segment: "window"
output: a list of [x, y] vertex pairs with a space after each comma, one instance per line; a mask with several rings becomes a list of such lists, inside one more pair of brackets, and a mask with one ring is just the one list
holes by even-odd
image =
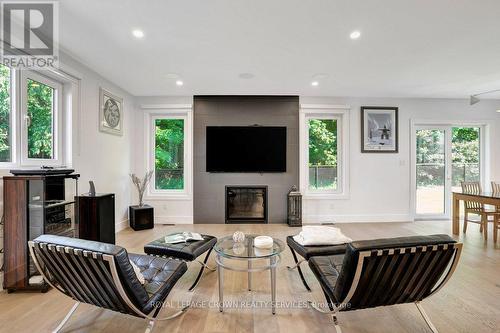
[[180, 190], [184, 189], [184, 119], [155, 119], [155, 190]]
[[146, 192], [146, 198], [152, 200], [167, 197], [171, 199], [187, 200], [192, 197], [192, 180], [193, 176], [192, 165], [192, 106], [182, 104], [143, 106], [144, 114], [146, 148], [145, 153], [145, 164], [142, 173], [152, 170], [154, 174]]
[[331, 106], [321, 106], [311, 105], [301, 107], [300, 116], [300, 172], [301, 190], [307, 198], [346, 198], [348, 194], [348, 130], [349, 126], [348, 117], [349, 107]]
[[11, 69], [5, 66], [0, 65], [0, 162], [11, 162]]
[[53, 159], [53, 129], [54, 107], [54, 101], [55, 89], [43, 83], [35, 81], [31, 79], [27, 79], [27, 128], [28, 158], [39, 159]]
[[338, 146], [337, 133], [337, 119], [311, 119], [308, 120], [308, 138], [309, 136], [308, 149], [309, 189], [326, 189], [337, 190], [337, 156]]
[[59, 138], [61, 129], [58, 126], [61, 121], [61, 114], [62, 104], [61, 100], [62, 86], [57, 82], [46, 77], [33, 72], [23, 71], [21, 76], [22, 82], [21, 102], [22, 122], [22, 151], [21, 162], [25, 165], [35, 165], [40, 164], [49, 165], [62, 164]]
[[[64, 146], [63, 137], [71, 132], [71, 128], [63, 129], [63, 120], [71, 120], [71, 114], [64, 118], [62, 113], [63, 105], [62, 101], [63, 85], [50, 77], [62, 77], [68, 85], [66, 92], [67, 97], [72, 96], [75, 85], [77, 81], [67, 76], [47, 72], [42, 75], [34, 71], [11, 69], [0, 64], [0, 167], [7, 168], [18, 166], [62, 165], [70, 160], [63, 159], [63, 149], [71, 146]], [[66, 98], [68, 110], [71, 110], [71, 98]]]

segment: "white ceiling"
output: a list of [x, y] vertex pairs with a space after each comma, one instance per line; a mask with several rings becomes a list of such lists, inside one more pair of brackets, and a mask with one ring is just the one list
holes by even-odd
[[[382, 97], [466, 97], [471, 94], [500, 88], [500, 0], [494, 0], [272, 0], [65, 0], [60, 2], [60, 41], [63, 50], [134, 95], [249, 94], [283, 94]], [[327, 74], [316, 88], [311, 86], [312, 76], [319, 73]], [[185, 84], [180, 88], [167, 75], [178, 72]], [[141, 28], [146, 36], [139, 41], [130, 34], [133, 28]], [[361, 39], [353, 41], [349, 37], [350, 31], [361, 30]], [[239, 73], [253, 73], [254, 79], [240, 79]]]

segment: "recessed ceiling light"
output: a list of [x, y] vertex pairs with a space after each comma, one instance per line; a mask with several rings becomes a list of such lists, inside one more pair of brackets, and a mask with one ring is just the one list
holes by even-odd
[[354, 40], [359, 38], [361, 36], [361, 32], [357, 30], [354, 31], [350, 33], [350, 38]]
[[317, 81], [312, 81], [311, 84], [313, 86], [318, 86], [319, 84], [319, 82]]
[[132, 29], [132, 35], [137, 38], [140, 39], [144, 37], [144, 32], [142, 30], [138, 29], [134, 29], [133, 31]]
[[500, 113], [500, 109], [497, 109], [496, 112]]
[[178, 80], [176, 82], [177, 87], [178, 86], [183, 86], [184, 83], [182, 82], [184, 81]]
[[251, 79], [255, 77], [255, 75], [251, 73], [240, 73], [238, 76], [239, 78], [244, 79]]

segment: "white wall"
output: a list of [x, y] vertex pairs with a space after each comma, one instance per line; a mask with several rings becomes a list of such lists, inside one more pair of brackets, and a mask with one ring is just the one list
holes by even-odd
[[[449, 121], [484, 121], [490, 124], [490, 143], [489, 152], [491, 157], [489, 166], [492, 179], [500, 180], [500, 113], [495, 112], [500, 106], [500, 100], [483, 100], [478, 104], [471, 107], [466, 99], [396, 99], [309, 97], [301, 97], [300, 104], [346, 104], [351, 106], [350, 121], [350, 198], [343, 200], [304, 200], [304, 223], [326, 222], [407, 221], [413, 219], [410, 203], [411, 171], [410, 160], [410, 119], [427, 119]], [[399, 154], [361, 154], [360, 106], [399, 106]]]
[[[88, 192], [88, 180], [94, 180], [98, 192], [104, 192], [115, 193], [115, 210], [116, 218], [115, 223], [118, 230], [127, 225], [128, 213], [128, 208], [131, 198], [131, 182], [128, 175], [130, 173], [132, 157], [130, 148], [133, 136], [132, 116], [134, 108], [134, 100], [132, 96], [98, 74], [64, 54], [61, 54], [61, 68], [65, 71], [80, 79], [80, 107], [77, 114], [73, 114], [72, 143], [72, 167], [81, 174], [79, 192], [83, 193]], [[103, 87], [117, 96], [123, 97], [124, 113], [124, 133], [121, 137], [99, 132], [98, 127], [99, 105], [99, 87]], [[3, 183], [0, 182], [0, 203], [3, 203]], [[8, 168], [0, 171], [0, 176], [9, 175]], [[3, 228], [0, 237], [0, 248], [3, 247]], [[0, 287], [3, 283], [3, 274], [0, 274]], [[3, 262], [3, 254], [0, 259], [0, 267]]]
[[[145, 131], [146, 125], [144, 121], [144, 111], [141, 106], [146, 106], [172, 104], [193, 105], [193, 96], [170, 96], [168, 97], [137, 97], [135, 100], [136, 104], [134, 118], [133, 159], [132, 171], [140, 177], [144, 175], [147, 169], [147, 163], [146, 159], [147, 149], [147, 145], [145, 141]], [[162, 224], [193, 224], [193, 200], [191, 194], [190, 198], [151, 198], [145, 197], [144, 202], [154, 207], [155, 223]], [[138, 201], [137, 191], [133, 190], [132, 195], [132, 201], [135, 205]]]
[[[73, 123], [80, 127], [74, 128], [73, 157], [73, 166], [76, 171], [81, 174], [80, 183], [80, 193], [88, 192], [88, 181], [93, 180], [96, 186], [96, 191], [102, 193], [115, 193], [115, 204], [116, 226], [118, 230], [127, 226], [132, 184], [129, 177], [132, 161], [131, 146], [134, 134], [133, 129], [134, 98], [124, 90], [68, 56], [62, 58], [63, 68], [70, 72], [74, 72], [81, 80], [81, 104], [80, 113]], [[123, 136], [117, 136], [105, 133], [99, 131], [99, 86], [116, 95], [123, 98]]]
[[[500, 113], [495, 112], [500, 106], [500, 100], [485, 100], [471, 107], [466, 99], [461, 99], [349, 98], [319, 97], [300, 97], [301, 104], [318, 104], [351, 105], [349, 130], [350, 144], [350, 195], [348, 199], [330, 200], [304, 200], [304, 223], [330, 222], [334, 221], [342, 222], [408, 221], [413, 219], [411, 204], [410, 119], [423, 120], [430, 119], [438, 121], [480, 121], [489, 124], [490, 136], [489, 152], [490, 158], [488, 166], [492, 180], [500, 180], [500, 147]], [[360, 106], [399, 106], [399, 154], [361, 154]], [[167, 104], [192, 104], [192, 96], [176, 97], [136, 97], [134, 151], [133, 171], [141, 174], [145, 172], [145, 155], [143, 114], [140, 105]], [[158, 223], [192, 223], [192, 201], [185, 201], [160, 200], [148, 202], [156, 208], [155, 214]], [[137, 200], [134, 190], [133, 201]]]

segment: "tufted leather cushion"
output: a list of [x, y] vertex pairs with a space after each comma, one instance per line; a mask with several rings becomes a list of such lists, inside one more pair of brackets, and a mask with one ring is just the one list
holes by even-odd
[[189, 241], [185, 243], [171, 244], [165, 243], [164, 237], [151, 242], [144, 246], [144, 253], [151, 255], [155, 255], [167, 257], [172, 257], [192, 261], [205, 252], [211, 249], [217, 243], [217, 238], [209, 235], [202, 235], [203, 240], [199, 241]]
[[338, 303], [334, 295], [334, 291], [336, 283], [341, 271], [344, 255], [340, 253], [340, 255], [325, 256], [321, 256], [311, 257], [308, 263], [311, 270], [314, 273], [323, 289], [334, 303]]
[[[187, 265], [179, 261], [148, 256], [144, 255], [128, 254], [124, 248], [111, 244], [73, 238], [51, 235], [42, 235], [35, 239], [35, 242], [51, 244], [70, 247], [110, 255], [114, 257], [120, 279], [130, 299], [134, 304], [138, 308], [145, 313], [152, 312], [154, 301], [163, 301], [175, 283], [184, 273], [187, 269]], [[144, 286], [139, 282], [130, 261], [131, 260], [139, 267], [145, 278], [146, 282]]]
[[288, 236], [286, 240], [288, 245], [296, 252], [300, 255], [307, 260], [314, 256], [325, 256], [341, 254], [345, 253], [346, 248], [346, 244], [337, 245], [317, 246], [303, 246], [296, 242], [293, 238], [293, 236]]
[[153, 310], [153, 305], [157, 302], [163, 302], [166, 298], [175, 284], [187, 270], [187, 264], [178, 260], [155, 257], [147, 255], [134, 254], [130, 253], [129, 256], [130, 260], [137, 266], [138, 266], [145, 279], [144, 288], [150, 297], [147, 303], [143, 304], [142, 311], [147, 314]]

